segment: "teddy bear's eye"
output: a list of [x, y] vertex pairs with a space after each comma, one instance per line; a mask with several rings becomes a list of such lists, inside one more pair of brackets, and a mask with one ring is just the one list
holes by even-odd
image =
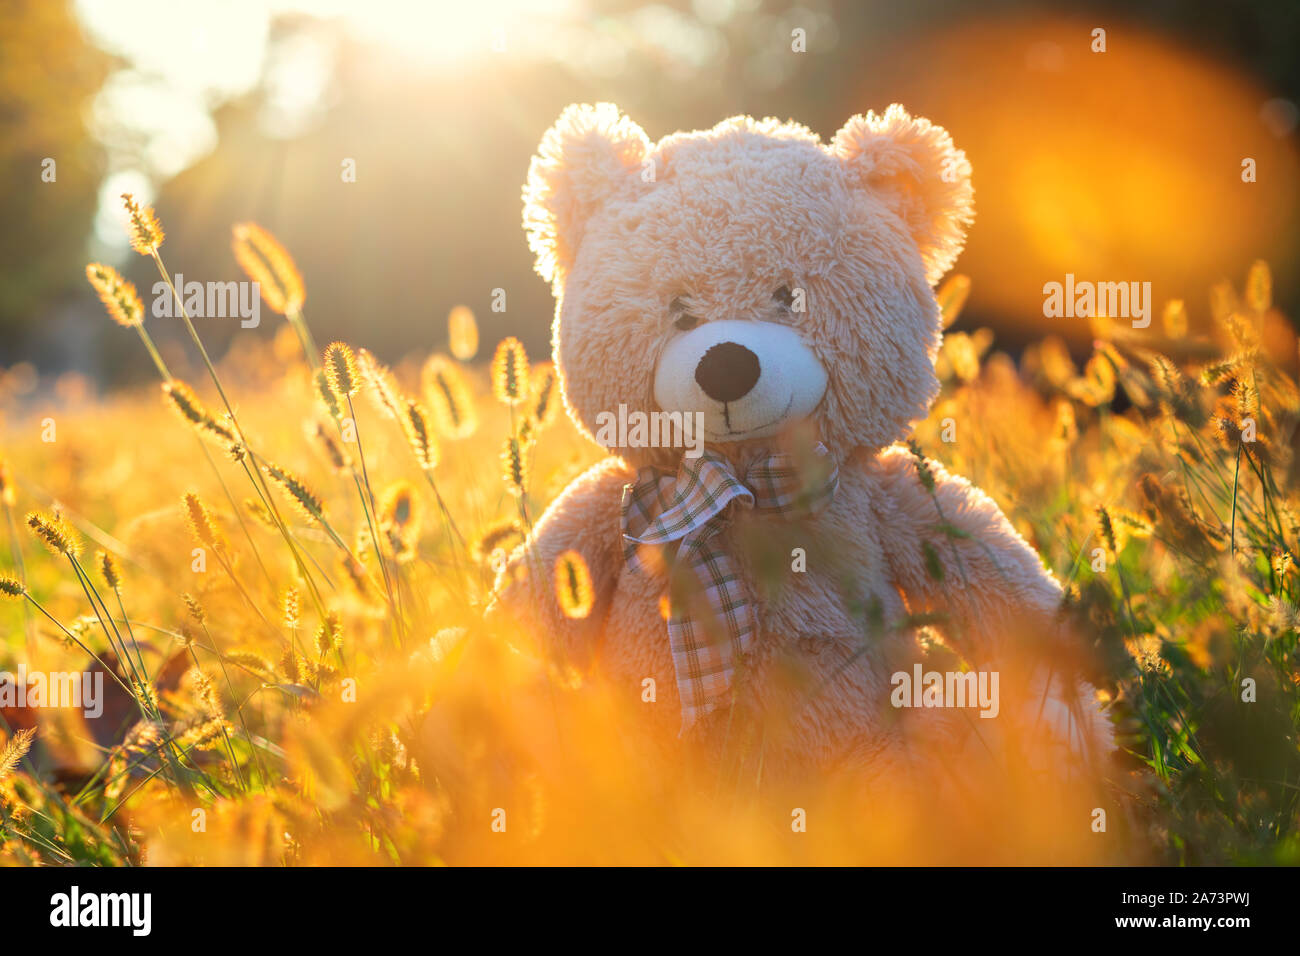
[[783, 284], [774, 291], [773, 296], [773, 300], [780, 304], [784, 308], [789, 309], [792, 307], [794, 299], [793, 294], [788, 285]]
[[673, 299], [669, 305], [670, 314], [674, 316], [674, 326], [681, 331], [689, 330], [699, 325], [700, 319], [687, 311], [688, 305], [683, 297], [679, 296]]

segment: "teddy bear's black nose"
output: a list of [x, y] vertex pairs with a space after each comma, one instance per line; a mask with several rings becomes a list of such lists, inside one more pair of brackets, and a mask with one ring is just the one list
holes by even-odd
[[761, 369], [757, 355], [747, 348], [735, 342], [722, 342], [709, 348], [698, 363], [694, 379], [709, 397], [720, 402], [732, 402], [748, 394], [760, 377]]

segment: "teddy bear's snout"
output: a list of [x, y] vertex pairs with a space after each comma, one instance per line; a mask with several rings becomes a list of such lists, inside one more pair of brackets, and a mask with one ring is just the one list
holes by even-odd
[[747, 395], [759, 380], [761, 373], [761, 366], [758, 356], [748, 348], [735, 342], [727, 341], [712, 345], [701, 358], [695, 370], [694, 379], [706, 395], [718, 402], [733, 402]]
[[809, 345], [803, 341], [797, 329], [774, 322], [740, 319], [716, 319], [670, 336], [656, 363], [653, 398], [662, 411], [699, 414], [701, 427], [709, 441], [743, 441], [776, 434], [789, 424], [814, 412], [827, 388], [827, 372]]

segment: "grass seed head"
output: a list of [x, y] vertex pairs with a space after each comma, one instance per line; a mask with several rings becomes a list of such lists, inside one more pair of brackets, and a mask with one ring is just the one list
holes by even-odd
[[502, 453], [503, 477], [511, 494], [519, 497], [523, 495], [526, 487], [528, 476], [528, 470], [525, 446], [517, 436], [512, 436], [506, 440]]
[[457, 367], [443, 355], [433, 355], [425, 365], [422, 374], [425, 397], [433, 412], [438, 431], [448, 439], [459, 439], [467, 437], [475, 431], [477, 423], [474, 406], [468, 389]]
[[121, 587], [121, 575], [115, 558], [107, 552], [99, 551], [96, 555], [99, 571], [105, 583], [110, 589], [116, 591]]
[[339, 400], [331, 384], [330, 378], [326, 370], [322, 368], [315, 373], [314, 382], [318, 398], [329, 412], [332, 419], [340, 422], [343, 416]]
[[195, 492], [187, 492], [183, 498], [183, 506], [194, 537], [202, 544], [212, 549], [215, 553], [222, 554], [227, 550], [225, 542], [210, 513]]
[[1162, 321], [1166, 337], [1173, 340], [1180, 340], [1186, 336], [1188, 329], [1188, 317], [1185, 303], [1180, 298], [1166, 303], [1162, 315]]
[[395, 558], [400, 561], [408, 560], [414, 555], [422, 518], [418, 501], [410, 484], [405, 481], [398, 481], [388, 488], [383, 495], [379, 511], [380, 527], [389, 542]]
[[99, 263], [90, 263], [86, 268], [86, 275], [99, 297], [110, 317], [121, 326], [128, 327], [136, 327], [142, 324], [144, 316], [144, 307], [134, 285], [126, 280], [112, 267]]
[[268, 660], [257, 653], [245, 650], [237, 650], [226, 653], [226, 659], [231, 663], [255, 674], [260, 679], [265, 680], [274, 677], [274, 668]]
[[587, 565], [581, 554], [574, 550], [568, 550], [561, 554], [557, 560], [555, 568], [555, 586], [558, 603], [565, 616], [572, 619], [584, 619], [590, 614], [594, 601], [594, 592], [590, 575]]
[[300, 597], [297, 588], [291, 586], [284, 591], [281, 603], [283, 620], [286, 627], [293, 632], [299, 627], [300, 617]]
[[473, 358], [477, 352], [479, 344], [478, 329], [473, 312], [463, 304], [453, 307], [448, 316], [449, 348], [453, 356], [461, 361], [467, 361]]
[[57, 512], [51, 515], [33, 512], [26, 515], [26, 521], [31, 530], [53, 554], [75, 558], [79, 552], [79, 542], [74, 530]]
[[315, 636], [315, 640], [318, 656], [322, 658], [341, 647], [341, 638], [342, 626], [338, 611], [329, 611], [325, 620], [317, 629]]
[[512, 405], [520, 403], [526, 398], [529, 384], [529, 369], [526, 351], [517, 338], [511, 336], [501, 341], [497, 348], [491, 363], [491, 376], [494, 396], [501, 402]]
[[968, 276], [960, 274], [953, 274], [944, 281], [936, 292], [936, 298], [940, 306], [941, 318], [941, 325], [945, 329], [952, 325], [959, 316], [969, 296], [972, 282]]
[[0, 782], [12, 774], [29, 750], [36, 733], [34, 729], [19, 729], [0, 751]]
[[340, 407], [345, 404], [345, 400], [356, 392], [359, 387], [361, 379], [354, 352], [347, 344], [336, 341], [327, 346], [324, 355], [324, 368], [328, 377], [329, 387]]
[[402, 417], [402, 404], [398, 390], [390, 370], [383, 365], [367, 350], [363, 348], [357, 350], [357, 358], [363, 382], [369, 386], [374, 404], [379, 410], [393, 419], [400, 421]]
[[475, 541], [472, 547], [472, 557], [480, 564], [485, 565], [490, 563], [497, 552], [508, 553], [517, 545], [523, 542], [525, 537], [522, 527], [517, 519], [506, 519], [487, 528]]
[[1109, 510], [1104, 506], [1099, 506], [1096, 511], [1103, 539], [1113, 556], [1118, 557], [1117, 539]]
[[407, 399], [402, 419], [409, 444], [421, 468], [427, 471], [431, 470], [439, 463], [439, 450], [436, 439], [431, 431], [427, 414], [422, 406], [414, 399]]
[[264, 467], [267, 474], [281, 486], [291, 500], [301, 511], [306, 516], [320, 523], [324, 522], [324, 507], [321, 499], [310, 490], [299, 478], [278, 465], [267, 463]]
[[260, 500], [252, 498], [246, 498], [243, 503], [247, 511], [260, 523], [272, 531], [278, 531], [278, 525], [272, 515]]
[[123, 193], [121, 197], [128, 215], [127, 229], [132, 249], [142, 255], [152, 255], [163, 243], [165, 237], [164, 232], [152, 208], [148, 206], [140, 206], [131, 193]]
[[526, 451], [534, 445], [537, 439], [539, 428], [538, 424], [530, 417], [522, 419], [519, 423], [517, 431], [517, 436], [521, 445]]
[[325, 426], [318, 422], [313, 422], [309, 429], [310, 433], [320, 445], [332, 469], [338, 472], [346, 470], [349, 466], [350, 462], [339, 443]]
[[180, 380], [173, 379], [161, 385], [164, 395], [173, 409], [202, 436], [227, 448], [237, 442], [237, 437], [232, 426], [228, 423], [228, 419], [220, 420], [213, 416], [202, 403], [189, 385]]
[[181, 595], [187, 609], [187, 611], [195, 623], [203, 626], [206, 622], [206, 615], [201, 605], [195, 597], [188, 593]]
[[129, 683], [134, 697], [143, 706], [146, 711], [156, 712], [158, 708], [158, 698], [156, 689], [152, 682], [147, 679], [132, 677]]
[[372, 593], [366, 575], [365, 568], [360, 561], [350, 555], [339, 553], [339, 564], [346, 575], [356, 595], [364, 600], [368, 600]]
[[530, 393], [530, 420], [534, 422], [538, 428], [545, 427], [554, 419], [559, 405], [558, 377], [554, 365], [547, 361], [535, 367], [532, 374]]
[[258, 284], [262, 300], [276, 313], [287, 314], [299, 311], [305, 299], [305, 289], [302, 277], [289, 253], [274, 236], [253, 222], [243, 222], [232, 226], [232, 250], [238, 263], [251, 280]]
[[230, 725], [223, 718], [214, 717], [195, 724], [181, 733], [176, 742], [182, 750], [215, 750], [221, 748], [224, 740], [228, 734]]
[[291, 647], [286, 647], [282, 652], [280, 660], [280, 672], [286, 683], [295, 684], [300, 683], [301, 673], [298, 656]]
[[1258, 313], [1263, 313], [1271, 307], [1272, 279], [1268, 264], [1263, 260], [1256, 260], [1250, 267], [1247, 277], [1245, 289], [1246, 301], [1250, 308]]

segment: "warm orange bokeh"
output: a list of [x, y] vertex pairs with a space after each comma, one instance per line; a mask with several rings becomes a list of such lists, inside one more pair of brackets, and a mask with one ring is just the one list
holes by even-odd
[[[1035, 18], [969, 22], [900, 46], [893, 57], [870, 68], [886, 77], [890, 95], [948, 128], [973, 162], [977, 219], [957, 268], [975, 280], [971, 308], [1039, 331], [1046, 326], [1078, 343], [1088, 337], [1087, 322], [1042, 318], [1043, 284], [1071, 273], [1085, 281], [1151, 281], [1155, 313], [1166, 299], [1185, 298], [1192, 304], [1192, 327], [1206, 328], [1204, 302], [1206, 277], [1239, 276], [1256, 257], [1282, 263], [1294, 258], [1300, 243], [1294, 212], [1300, 195], [1300, 164], [1291, 137], [1274, 135], [1262, 111], [1270, 96], [1233, 69], [1119, 22]], [[1091, 52], [1093, 28], [1106, 28], [1106, 53]], [[1242, 183], [1242, 159], [1255, 158], [1257, 183]]]

